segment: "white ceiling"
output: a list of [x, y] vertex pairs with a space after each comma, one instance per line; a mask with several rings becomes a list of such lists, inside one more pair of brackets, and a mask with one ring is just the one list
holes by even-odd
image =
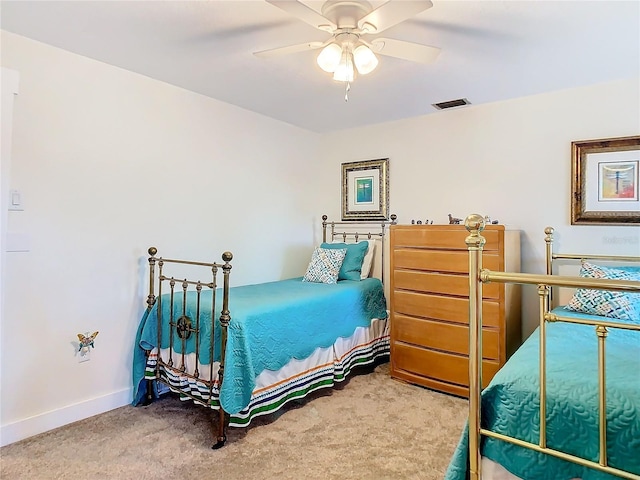
[[[640, 1], [488, 1], [433, 0], [433, 7], [383, 32], [383, 36], [440, 47], [442, 51], [436, 62], [427, 66], [381, 55], [376, 71], [353, 82], [347, 103], [344, 99], [344, 85], [335, 81], [315, 63], [318, 50], [274, 58], [256, 58], [252, 52], [303, 42], [328, 39], [329, 35], [260, 0], [176, 1], [0, 1], [0, 21], [2, 29], [138, 73], [317, 132], [325, 132], [438, 112], [431, 104], [465, 97], [476, 104], [640, 76]], [[318, 12], [323, 1], [304, 1]], [[384, 2], [373, 0], [374, 7]]]

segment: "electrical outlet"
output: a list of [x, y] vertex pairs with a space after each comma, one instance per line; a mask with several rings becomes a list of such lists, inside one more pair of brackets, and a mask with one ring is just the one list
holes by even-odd
[[78, 359], [79, 363], [81, 363], [86, 362], [90, 360], [90, 349], [87, 347], [83, 347], [78, 353]]

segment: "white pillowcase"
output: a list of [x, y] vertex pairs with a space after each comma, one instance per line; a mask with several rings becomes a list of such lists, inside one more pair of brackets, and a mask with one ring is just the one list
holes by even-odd
[[[363, 280], [369, 277], [372, 269], [375, 250], [375, 246], [376, 240], [370, 239], [365, 240], [359, 240], [357, 242], [347, 242], [350, 243], [358, 243], [362, 241], [366, 241], [368, 244], [368, 248], [363, 260], [361, 271], [360, 279]], [[338, 239], [334, 239], [331, 243], [347, 243], [342, 240]]]
[[363, 260], [362, 268], [361, 273], [361, 280], [368, 278], [371, 272], [374, 257], [375, 245], [375, 240], [366, 240], [368, 243], [368, 249]]

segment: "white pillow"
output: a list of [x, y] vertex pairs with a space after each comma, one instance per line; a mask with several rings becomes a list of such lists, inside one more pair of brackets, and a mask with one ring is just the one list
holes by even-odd
[[362, 266], [361, 275], [361, 281], [369, 277], [373, 263], [375, 247], [375, 240], [367, 240], [368, 244], [368, 249], [365, 255]]
[[[368, 248], [363, 260], [361, 271], [360, 279], [363, 280], [369, 277], [372, 268], [374, 256], [375, 246], [376, 241], [372, 239], [366, 240], [359, 240], [358, 242], [362, 241], [366, 241], [368, 244]], [[331, 243], [346, 243], [342, 240], [338, 239], [334, 239]], [[354, 241], [349, 243], [355, 243]]]

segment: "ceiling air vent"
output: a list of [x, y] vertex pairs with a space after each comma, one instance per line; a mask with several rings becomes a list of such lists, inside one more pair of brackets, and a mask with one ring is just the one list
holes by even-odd
[[463, 99], [458, 99], [432, 104], [432, 106], [439, 110], [462, 106], [464, 105], [468, 105], [471, 103], [465, 98], [461, 98]]

